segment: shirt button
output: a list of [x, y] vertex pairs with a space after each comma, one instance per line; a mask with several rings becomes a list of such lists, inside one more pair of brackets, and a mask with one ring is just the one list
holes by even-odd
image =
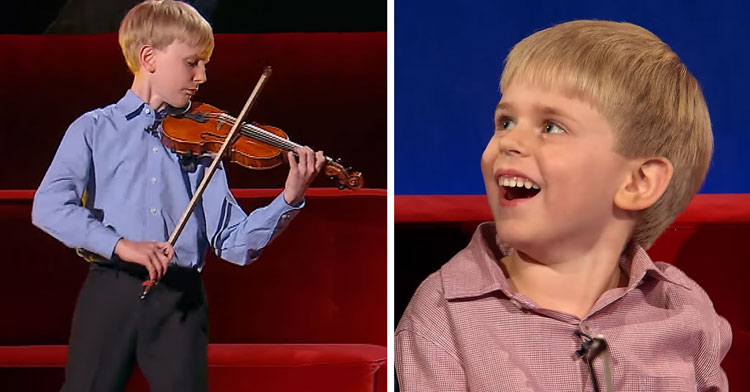
[[156, 214], [157, 210], [155, 208], [151, 208], [150, 211], [152, 214]]
[[146, 114], [150, 114], [150, 109], [149, 108], [145, 108], [145, 112]]
[[153, 147], [152, 151], [155, 153], [158, 152], [158, 147]]
[[152, 177], [151, 180], [152, 183], [156, 183], [157, 179], [154, 177]]
[[510, 301], [513, 305], [519, 309], [521, 309], [521, 304], [514, 298], [515, 299], [511, 299]]

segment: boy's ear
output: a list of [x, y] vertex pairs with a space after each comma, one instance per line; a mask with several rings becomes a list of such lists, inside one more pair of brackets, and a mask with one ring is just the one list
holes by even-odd
[[661, 196], [665, 191], [671, 179], [673, 172], [673, 167], [671, 163], [668, 159], [661, 157], [657, 157], [634, 161], [628, 174], [626, 180], [616, 194], [614, 201], [615, 205], [621, 209], [629, 211], [638, 211], [643, 210], [653, 205]]
[[155, 55], [153, 46], [147, 45], [143, 45], [140, 49], [138, 55], [139, 62], [141, 69], [142, 69], [150, 73], [154, 73], [156, 66]]

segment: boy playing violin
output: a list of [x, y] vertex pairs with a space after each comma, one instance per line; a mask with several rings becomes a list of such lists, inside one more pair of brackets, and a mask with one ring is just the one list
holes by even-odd
[[[216, 172], [173, 248], [166, 242], [198, 186], [209, 163], [202, 158], [192, 170], [180, 164], [179, 157], [165, 148], [160, 141], [160, 124], [165, 106], [184, 107], [206, 80], [206, 66], [214, 48], [212, 28], [196, 10], [184, 2], [169, 0], [150, 0], [133, 7], [121, 22], [118, 39], [128, 66], [134, 75], [132, 86], [117, 103], [84, 114], [71, 124], [34, 198], [32, 222], [68, 246], [78, 248], [93, 263], [80, 293], [73, 318], [63, 391], [122, 391], [136, 361], [154, 390], [207, 391], [207, 333], [208, 311], [199, 274], [207, 248], [212, 246], [218, 256], [233, 263], [246, 266], [258, 257], [263, 249], [304, 205], [304, 193], [325, 162], [323, 154], [305, 147], [288, 154], [290, 168], [284, 190], [269, 205], [246, 215], [230, 192], [223, 169]], [[143, 280], [160, 281], [143, 301], [139, 297]]]

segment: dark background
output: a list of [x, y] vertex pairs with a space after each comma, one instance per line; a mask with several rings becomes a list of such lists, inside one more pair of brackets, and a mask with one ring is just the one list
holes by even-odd
[[[386, 2], [382, 0], [359, 0], [355, 1], [333, 0], [306, 1], [302, 0], [194, 0], [186, 2], [194, 5], [212, 25], [215, 33], [321, 32], [369, 32], [386, 30]], [[97, 33], [116, 32], [120, 22], [127, 11], [140, 0], [39, 0], [35, 1], [4, 1], [0, 27], [0, 33], [11, 34], [67, 33]]]

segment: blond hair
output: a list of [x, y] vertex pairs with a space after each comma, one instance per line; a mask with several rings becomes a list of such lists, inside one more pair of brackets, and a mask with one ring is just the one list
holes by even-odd
[[503, 92], [514, 81], [537, 83], [542, 86], [561, 89], [562, 93], [591, 102], [607, 119], [615, 131], [615, 151], [629, 158], [665, 157], [674, 167], [673, 176], [665, 192], [655, 204], [641, 212], [630, 242], [648, 248], [687, 205], [700, 187], [706, 175], [713, 148], [713, 138], [708, 110], [700, 86], [671, 48], [652, 33], [641, 27], [627, 23], [582, 20], [565, 23], [537, 32], [518, 43], [508, 54], [499, 89]]
[[137, 5], [130, 10], [121, 22], [119, 30], [119, 43], [129, 69], [135, 74], [140, 68], [138, 57], [140, 49], [145, 45], [149, 45], [161, 51], [177, 39], [192, 46], [203, 48], [202, 55], [208, 60], [214, 48], [214, 39], [211, 27], [207, 21], [190, 5], [181, 1], [167, 0], [147, 0]]

